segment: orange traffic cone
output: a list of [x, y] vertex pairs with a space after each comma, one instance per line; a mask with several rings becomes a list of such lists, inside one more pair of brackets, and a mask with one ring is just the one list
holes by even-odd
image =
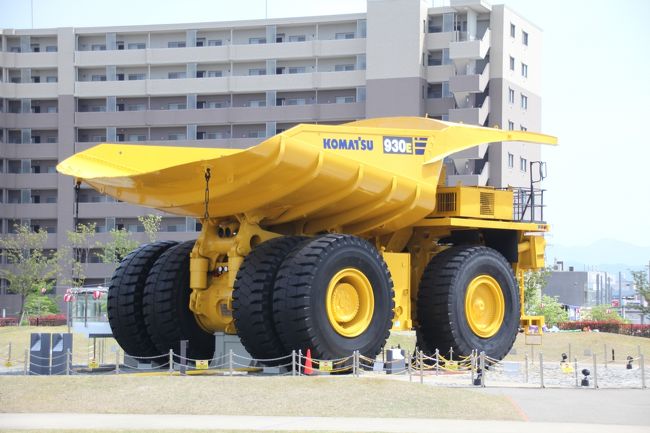
[[307, 349], [306, 357], [305, 361], [304, 372], [305, 375], [312, 375], [313, 373], [312, 363], [311, 350]]

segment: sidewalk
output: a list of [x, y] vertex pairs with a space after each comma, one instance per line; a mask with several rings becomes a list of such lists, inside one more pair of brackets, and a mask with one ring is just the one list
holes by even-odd
[[435, 433], [446, 432], [455, 433], [470, 432], [495, 433], [547, 433], [551, 431], [555, 433], [648, 433], [650, 428], [646, 426], [632, 426], [566, 423], [496, 421], [476, 421], [399, 418], [348, 418], [326, 417], [268, 417], [246, 416], [192, 415], [139, 415], [50, 413], [30, 414], [2, 413], [0, 417], [0, 430], [41, 429], [51, 431], [62, 429], [81, 429], [105, 431], [120, 430], [128, 431], [147, 430], [182, 430], [189, 431], [194, 430], [293, 431], [383, 432]]

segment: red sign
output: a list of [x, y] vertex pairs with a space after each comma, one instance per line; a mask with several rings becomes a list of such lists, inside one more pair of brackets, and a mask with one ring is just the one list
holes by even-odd
[[94, 292], [93, 290], [93, 299], [97, 300], [98, 299], [101, 297], [101, 292], [99, 290], [95, 290]]
[[618, 299], [615, 299], [611, 301], [612, 308], [613, 307], [619, 307], [620, 305], [620, 303]]

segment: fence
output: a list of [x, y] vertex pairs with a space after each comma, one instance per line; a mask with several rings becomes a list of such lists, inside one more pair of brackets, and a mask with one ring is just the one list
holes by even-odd
[[[385, 352], [376, 359], [367, 357], [356, 351], [349, 356], [332, 360], [315, 359], [296, 350], [284, 357], [269, 359], [255, 359], [237, 354], [231, 350], [224, 355], [206, 360], [194, 359], [182, 356], [170, 350], [168, 354], [149, 357], [124, 356], [118, 349], [114, 354], [112, 362], [98, 365], [100, 371], [111, 374], [126, 374], [143, 372], [174, 375], [215, 374], [232, 376], [253, 373], [264, 373], [285, 376], [303, 376], [333, 374], [344, 374], [360, 377], [390, 376], [396, 379], [442, 386], [478, 386], [560, 388], [646, 388], [645, 360], [642, 352], [615, 362], [608, 361], [606, 356], [595, 353], [578, 358], [564, 354], [558, 359], [547, 359], [542, 352], [530, 358], [526, 353], [523, 361], [499, 361], [475, 350], [468, 356], [454, 356], [452, 349], [443, 355], [437, 349], [431, 356], [418, 349], [413, 353], [399, 351], [397, 357], [386, 356]], [[41, 375], [45, 374], [62, 375], [79, 375], [98, 370], [79, 366], [73, 363], [73, 355], [70, 351], [47, 358], [31, 355], [25, 350], [23, 361], [17, 360], [9, 345], [1, 354], [7, 363], [22, 368], [22, 374]]]

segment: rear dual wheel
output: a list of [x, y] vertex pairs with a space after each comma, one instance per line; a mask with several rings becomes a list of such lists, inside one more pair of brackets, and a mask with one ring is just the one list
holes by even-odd
[[[384, 345], [392, 323], [394, 302], [392, 282], [386, 265], [376, 249], [366, 241], [350, 235], [331, 234], [305, 240], [290, 238], [278, 238], [262, 244], [248, 256], [238, 274], [233, 295], [234, 318], [240, 336], [251, 355], [262, 354], [266, 357], [287, 356], [294, 350], [310, 351], [313, 357], [319, 359], [334, 359], [347, 357], [357, 350], [363, 355], [374, 358]], [[248, 305], [244, 299], [255, 300], [255, 306]]]

